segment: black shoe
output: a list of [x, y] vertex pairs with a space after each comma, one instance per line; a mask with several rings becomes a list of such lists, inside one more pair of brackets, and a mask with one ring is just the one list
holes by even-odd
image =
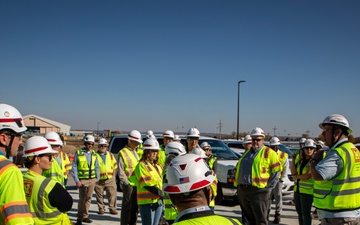
[[93, 221], [88, 218], [84, 218], [83, 217], [82, 222], [88, 223], [92, 223]]
[[275, 214], [275, 217], [273, 221], [273, 224], [279, 224], [281, 220], [281, 218], [280, 214]]
[[76, 220], [78, 221], [74, 224], [77, 225], [82, 225], [82, 221], [80, 220]]

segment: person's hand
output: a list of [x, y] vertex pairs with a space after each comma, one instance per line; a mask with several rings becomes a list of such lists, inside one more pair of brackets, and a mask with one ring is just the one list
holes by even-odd
[[317, 163], [320, 162], [323, 158], [323, 156], [324, 150], [319, 150], [321, 151], [316, 152], [313, 157], [312, 160], [316, 161]]
[[80, 182], [76, 182], [76, 187], [79, 188], [83, 186], [83, 184], [79, 181]]

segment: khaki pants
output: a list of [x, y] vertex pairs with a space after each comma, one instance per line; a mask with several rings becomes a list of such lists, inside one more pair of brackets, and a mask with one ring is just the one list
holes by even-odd
[[360, 223], [360, 218], [326, 218], [321, 220], [321, 225], [359, 225]]
[[117, 192], [116, 181], [115, 177], [113, 177], [107, 180], [101, 180], [97, 182], [95, 186], [95, 190], [98, 208], [100, 212], [100, 210], [104, 210], [105, 212], [104, 197], [104, 190], [106, 191], [106, 195], [108, 199], [109, 207], [110, 211], [116, 211], [117, 206], [116, 204], [117, 196]]
[[88, 211], [90, 207], [92, 197], [97, 179], [95, 178], [91, 179], [86, 179], [80, 180], [83, 186], [79, 188], [79, 193], [78, 212], [78, 220], [81, 220], [88, 217], [89, 216]]

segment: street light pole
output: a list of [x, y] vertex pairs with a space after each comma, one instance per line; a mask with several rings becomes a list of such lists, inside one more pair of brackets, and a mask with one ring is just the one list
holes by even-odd
[[240, 80], [242, 81], [238, 81], [238, 95], [237, 110], [237, 140], [239, 140], [239, 108], [240, 92], [240, 84], [247, 81], [243, 80]]

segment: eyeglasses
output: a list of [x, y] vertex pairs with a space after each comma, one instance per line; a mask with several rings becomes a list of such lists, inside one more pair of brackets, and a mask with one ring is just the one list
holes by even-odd
[[38, 156], [40, 157], [44, 157], [45, 156], [46, 158], [47, 156], [50, 162], [53, 158], [53, 155], [51, 154], [42, 154]]
[[102, 147], [107, 147], [107, 145], [100, 145], [99, 147], [104, 148]]
[[4, 134], [14, 137], [17, 137], [19, 141], [20, 139], [21, 141], [23, 134], [24, 133], [11, 133], [5, 132]]
[[263, 140], [264, 139], [252, 139], [253, 142], [259, 142]]

